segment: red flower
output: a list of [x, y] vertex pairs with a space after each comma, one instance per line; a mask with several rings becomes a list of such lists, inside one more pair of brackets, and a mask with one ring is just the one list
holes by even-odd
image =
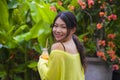
[[115, 63], [112, 67], [113, 70], [118, 70], [119, 68], [120, 67], [116, 64]]
[[101, 57], [102, 59], [106, 61], [107, 60], [105, 54], [104, 56], [104, 52], [100, 51], [98, 51], [97, 54], [97, 56]]
[[58, 1], [58, 5], [60, 5], [61, 7], [62, 3], [60, 0]]
[[117, 19], [117, 15], [113, 14], [112, 14], [108, 16], [108, 20], [116, 20]]
[[114, 48], [115, 46], [115, 44], [111, 41], [109, 41], [108, 44], [109, 47]]
[[78, 0], [78, 4], [80, 5], [82, 9], [85, 9], [86, 7], [85, 1], [84, 3], [82, 0]]
[[55, 12], [57, 11], [56, 7], [54, 6], [50, 6], [50, 10], [51, 10]]
[[98, 42], [98, 46], [99, 45], [105, 46], [106, 44], [105, 40], [99, 40]]
[[113, 50], [108, 50], [107, 53], [111, 56], [113, 56], [115, 53], [115, 51]]
[[101, 12], [99, 13], [100, 17], [104, 17], [105, 16], [105, 12]]
[[102, 28], [102, 24], [100, 23], [97, 24], [97, 29], [101, 29]]
[[115, 61], [117, 57], [115, 56], [117, 55], [112, 55], [111, 57], [111, 61]]
[[102, 57], [104, 56], [104, 53], [102, 51], [98, 51], [97, 54], [97, 56]]
[[88, 39], [87, 36], [84, 36], [83, 39], [85, 43]]
[[88, 5], [90, 9], [93, 4], [94, 6], [94, 0], [88, 0]]
[[114, 34], [108, 34], [108, 38], [110, 39], [114, 39], [116, 35]]
[[113, 0], [110, 0], [111, 3]]
[[103, 56], [102, 58], [105, 62], [107, 60], [106, 56]]

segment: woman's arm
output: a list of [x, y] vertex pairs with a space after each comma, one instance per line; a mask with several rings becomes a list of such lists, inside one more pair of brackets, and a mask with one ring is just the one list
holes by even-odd
[[40, 74], [42, 80], [47, 80], [48, 79], [55, 80], [60, 79], [60, 73], [61, 75], [60, 71], [61, 67], [60, 68], [61, 58], [62, 57], [61, 54], [57, 53], [58, 52], [53, 50], [62, 50], [63, 48], [62, 49], [59, 43], [57, 43], [55, 44], [52, 45], [52, 49], [50, 50], [52, 50], [50, 54], [50, 56], [48, 60], [45, 60], [41, 58], [39, 58], [38, 65], [37, 64], [39, 74]]
[[42, 80], [44, 80], [46, 78], [46, 74], [48, 70], [48, 60], [45, 60], [41, 58], [39, 58], [38, 65], [37, 64], [38, 71]]

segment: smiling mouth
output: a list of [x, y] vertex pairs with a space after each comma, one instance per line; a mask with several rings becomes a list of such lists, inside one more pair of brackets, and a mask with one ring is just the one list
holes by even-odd
[[62, 35], [57, 35], [55, 34], [56, 39], [57, 38], [60, 38], [61, 36]]

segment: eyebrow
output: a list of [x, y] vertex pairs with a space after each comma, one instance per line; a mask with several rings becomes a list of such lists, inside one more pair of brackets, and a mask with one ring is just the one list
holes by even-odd
[[[59, 24], [61, 25], [67, 25], [65, 24]], [[53, 25], [57, 24], [55, 25], [59, 25], [56, 23]]]

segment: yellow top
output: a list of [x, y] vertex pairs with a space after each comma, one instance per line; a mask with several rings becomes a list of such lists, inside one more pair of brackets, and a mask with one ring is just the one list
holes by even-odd
[[82, 66], [80, 62], [80, 59], [79, 54], [72, 54], [65, 52], [61, 50], [53, 50], [53, 52], [52, 50], [48, 61], [41, 58], [39, 59], [38, 64], [38, 71], [40, 75], [42, 80], [85, 80], [83, 67]]

